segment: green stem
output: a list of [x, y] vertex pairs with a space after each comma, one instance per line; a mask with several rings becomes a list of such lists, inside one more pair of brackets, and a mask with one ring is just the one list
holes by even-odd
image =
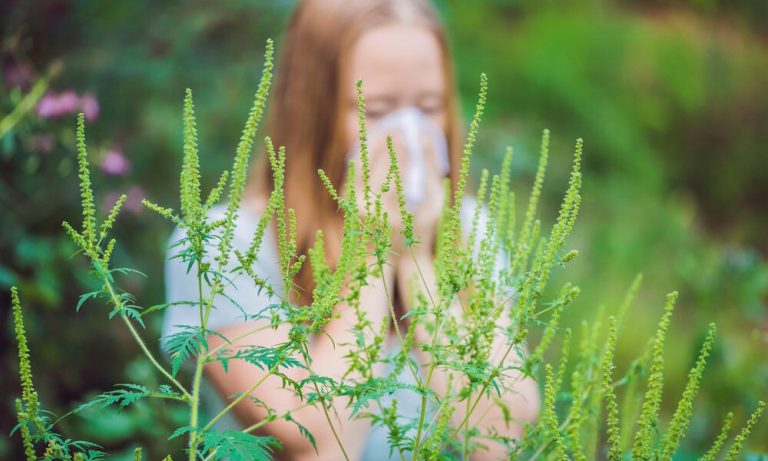
[[205, 432], [205, 428], [201, 431], [197, 431], [199, 406], [199, 397], [201, 382], [203, 367], [203, 356], [197, 356], [195, 372], [193, 380], [193, 389], [192, 400], [190, 406], [190, 426], [194, 429], [190, 432], [189, 447], [189, 461], [194, 461], [196, 458], [196, 450], [199, 439], [199, 433]]
[[495, 368], [490, 378], [483, 383], [483, 386], [480, 392], [460, 423], [453, 431], [448, 439], [451, 440], [468, 422], [469, 418], [476, 408], [494, 376], [498, 375], [498, 374], [512, 349], [516, 345], [512, 342], [506, 350], [498, 365]]
[[426, 412], [426, 396], [422, 394], [421, 401], [419, 421], [417, 427], [417, 433], [416, 437], [414, 441], [414, 446], [413, 453], [414, 461], [418, 459], [418, 449], [420, 448], [422, 431], [424, 423]]
[[234, 343], [249, 336], [267, 329], [271, 329], [273, 327], [270, 325], [265, 325], [248, 331], [237, 336], [233, 338], [223, 342], [214, 348], [209, 351], [205, 354], [205, 360], [207, 361], [211, 359], [216, 353], [225, 347]]
[[263, 419], [257, 423], [254, 424], [243, 429], [242, 432], [249, 433], [273, 421], [283, 419], [289, 415], [293, 413], [309, 406], [313, 405], [313, 403], [306, 402], [294, 408], [283, 413], [282, 415], [273, 417], [272, 418], [268, 417]]
[[[318, 398], [325, 418], [328, 425], [337, 444], [341, 450], [345, 460], [350, 461], [350, 459], [332, 422], [327, 409], [324, 403], [325, 397], [320, 391], [316, 381], [313, 379], [313, 387]], [[311, 369], [309, 363], [309, 353], [305, 344], [302, 348], [302, 356], [306, 369], [310, 371], [310, 376], [314, 376], [314, 372]]]
[[[195, 461], [200, 432], [205, 432], [205, 429], [198, 431], [198, 420], [200, 393], [200, 389], [202, 378], [203, 367], [205, 363], [205, 355], [201, 354], [197, 356], [192, 389], [192, 400], [190, 403], [190, 427], [192, 427], [189, 439], [189, 461]], [[200, 262], [197, 262], [198, 306], [201, 330], [205, 331], [206, 327], [207, 319], [203, 297], [202, 278], [202, 272]], [[216, 290], [212, 290], [209, 304], [211, 304], [215, 291]]]
[[34, 108], [36, 103], [40, 100], [48, 86], [48, 80], [45, 78], [40, 78], [35, 84], [29, 92], [24, 96], [11, 113], [0, 119], [0, 138], [4, 138], [5, 134], [24, 118], [24, 116]]
[[283, 359], [280, 359], [254, 384], [251, 387], [241, 394], [209, 421], [203, 429], [203, 432], [207, 430], [236, 405], [251, 394], [255, 390], [270, 376], [274, 373], [283, 361]]
[[[127, 317], [123, 315], [124, 305], [122, 301], [117, 295], [108, 277], [104, 275], [102, 281], [107, 289], [111, 300], [119, 312], [121, 312], [121, 317], [132, 335], [145, 355], [156, 368], [172, 383], [179, 389], [186, 398], [191, 398], [189, 393], [182, 384], [177, 381], [155, 358], [146, 345]], [[107, 270], [101, 268], [99, 259], [92, 254], [89, 254], [93, 264], [99, 266], [98, 274], [107, 274]]]
[[[378, 264], [379, 272], [381, 275], [382, 283], [387, 301], [387, 305], [389, 309], [389, 312], [394, 324], [395, 331], [399, 341], [402, 353], [405, 354], [405, 342], [399, 327], [399, 321], [394, 310], [393, 300], [388, 289], [387, 282], [384, 276], [383, 264], [379, 260]], [[410, 360], [406, 360], [408, 367], [411, 372], [415, 382], [420, 386], [421, 382], [418, 373], [414, 366]]]
[[[411, 247], [410, 252], [420, 278], [426, 290], [436, 316], [435, 327], [433, 331], [430, 350], [434, 353], [439, 329], [441, 328], [444, 316], [438, 317], [437, 306], [431, 294], [427, 283], [414, 252]], [[422, 395], [419, 421], [417, 427], [417, 434], [414, 443], [414, 460], [418, 459], [418, 450], [421, 443], [421, 439], [426, 412], [427, 399], [426, 395]], [[437, 362], [433, 359], [430, 364], [424, 386], [428, 388], [431, 382], [434, 372], [436, 368]]]
[[321, 395], [318, 387], [316, 382], [312, 382], [316, 392], [320, 399], [320, 403], [326, 420], [338, 445], [339, 446], [346, 461], [351, 461], [346, 451], [330, 418], [330, 416], [323, 402], [325, 398]]
[[[463, 438], [462, 461], [466, 461], [467, 459], [469, 448], [469, 435], [470, 431], [465, 429]], [[471, 389], [466, 401], [466, 412], [468, 415], [470, 411], [471, 393]]]
[[186, 399], [190, 399], [191, 397], [190, 393], [186, 390], [182, 384], [180, 383], [156, 360], [127, 317], [122, 317], [126, 325], [134, 338], [145, 355], [155, 367], [159, 371], [173, 384], [182, 392]]

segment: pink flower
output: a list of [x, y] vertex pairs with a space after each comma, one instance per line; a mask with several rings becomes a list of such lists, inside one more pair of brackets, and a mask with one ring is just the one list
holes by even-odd
[[49, 92], [40, 99], [37, 106], [37, 115], [42, 118], [46, 118], [59, 116], [58, 112], [59, 112], [58, 96], [54, 93]]
[[92, 93], [86, 93], [81, 97], [71, 89], [60, 93], [52, 92], [46, 93], [37, 104], [37, 115], [42, 118], [57, 118], [77, 112], [83, 112], [87, 120], [90, 121], [97, 119], [100, 113], [100, 107], [98, 101]]
[[122, 176], [126, 174], [130, 171], [132, 166], [129, 160], [124, 155], [121, 147], [117, 146], [112, 146], [102, 158], [100, 164], [101, 169], [107, 174], [110, 175]]
[[83, 95], [80, 100], [80, 108], [83, 113], [87, 121], [93, 121], [97, 119], [100, 113], [100, 106], [97, 99], [93, 94], [89, 92]]

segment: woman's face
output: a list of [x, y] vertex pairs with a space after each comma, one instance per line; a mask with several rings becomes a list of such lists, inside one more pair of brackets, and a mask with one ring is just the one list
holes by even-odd
[[355, 82], [360, 78], [363, 82], [363, 92], [365, 99], [368, 123], [373, 124], [386, 114], [405, 107], [415, 107], [421, 110], [439, 127], [445, 131], [447, 118], [445, 103], [446, 85], [440, 44], [434, 34], [427, 29], [417, 25], [393, 24], [373, 28], [365, 32], [352, 47], [348, 70], [343, 90], [347, 93], [348, 105], [345, 118], [346, 126], [347, 145], [351, 146], [358, 138], [357, 98]]

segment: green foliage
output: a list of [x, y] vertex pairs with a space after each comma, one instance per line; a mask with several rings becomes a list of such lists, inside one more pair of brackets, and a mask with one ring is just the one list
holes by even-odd
[[639, 427], [634, 439], [633, 456], [642, 459], [651, 458], [651, 444], [653, 440], [653, 434], [658, 425], [658, 412], [660, 407], [663, 387], [664, 344], [672, 313], [678, 295], [677, 291], [668, 295], [664, 314], [660, 322], [652, 344], [651, 361], [647, 390], [644, 398], [640, 417], [638, 423]]
[[91, 442], [74, 440], [65, 438], [53, 431], [53, 426], [47, 412], [41, 408], [40, 402], [32, 381], [32, 372], [29, 351], [23, 319], [21, 303], [16, 287], [12, 287], [12, 307], [19, 359], [19, 373], [22, 390], [22, 399], [15, 399], [15, 405], [18, 423], [12, 432], [18, 431], [21, 437], [25, 456], [28, 461], [34, 461], [38, 459], [38, 446], [45, 447], [42, 458], [46, 460], [51, 459], [69, 460], [73, 457], [88, 461], [101, 459], [106, 455], [98, 450], [99, 446]]
[[[391, 228], [381, 198], [386, 192], [397, 196], [407, 247], [418, 245], [410, 214], [405, 210], [397, 156], [389, 139], [390, 166], [386, 184], [377, 192], [371, 187], [361, 82], [358, 86], [359, 122], [362, 154], [360, 171], [350, 162], [346, 180], [353, 184], [356, 173], [362, 175], [364, 209], [359, 208], [354, 186], [339, 195], [323, 172], [318, 172], [343, 214], [343, 232], [337, 265], [329, 266], [322, 232], [309, 256], [316, 285], [310, 306], [297, 306], [290, 301], [305, 255], [297, 254], [295, 211], [286, 208], [284, 185], [286, 151], [265, 140], [275, 186], [246, 253], [233, 250], [234, 231], [243, 196], [249, 160], [270, 87], [273, 45], [268, 41], [261, 81], [240, 139], [232, 168], [223, 174], [203, 204], [196, 124], [191, 91], [185, 93], [183, 120], [184, 147], [179, 190], [180, 212], [146, 201], [146, 206], [180, 227], [186, 235], [178, 244], [178, 256], [199, 284], [195, 298], [184, 303], [199, 313], [200, 326], [187, 326], [163, 340], [171, 358], [170, 368], [155, 358], [135, 324], [144, 325], [144, 317], [163, 308], [144, 309], [116, 276], [130, 270], [110, 267], [116, 239], [107, 240], [125, 198], [120, 198], [99, 227], [85, 141], [84, 116], [79, 116], [76, 137], [83, 224], [79, 230], [65, 222], [64, 229], [90, 263], [99, 288], [82, 296], [80, 301], [101, 300], [111, 307], [107, 318], [119, 317], [140, 350], [164, 382], [160, 385], [126, 384], [97, 396], [71, 413], [116, 405], [122, 409], [149, 399], [188, 409], [188, 420], [167, 439], [186, 438], [186, 459], [269, 459], [280, 445], [278, 440], [249, 433], [278, 419], [295, 424], [299, 432], [316, 446], [315, 435], [290, 415], [299, 408], [280, 413], [251, 395], [269, 376], [279, 377], [285, 390], [293, 392], [305, 406], [319, 406], [344, 456], [349, 459], [329, 411], [329, 402], [345, 398], [355, 418], [366, 418], [388, 430], [392, 453], [419, 459], [466, 459], [491, 443], [504, 445], [510, 458], [590, 459], [607, 453], [609, 459], [670, 459], [688, 428], [697, 391], [714, 341], [714, 326], [709, 331], [668, 428], [663, 430], [660, 412], [664, 378], [664, 347], [677, 294], [671, 292], [651, 345], [638, 363], [649, 368], [644, 397], [638, 398], [642, 374], [631, 369], [623, 379], [613, 381], [614, 356], [620, 336], [617, 330], [640, 283], [636, 278], [619, 310], [611, 316], [604, 345], [600, 341], [600, 317], [590, 326], [585, 322], [575, 360], [570, 357], [570, 330], [566, 328], [559, 359], [545, 357], [559, 330], [563, 309], [574, 301], [580, 290], [567, 282], [553, 299], [547, 289], [554, 271], [576, 259], [578, 252], [564, 248], [581, 210], [583, 141], [577, 139], [566, 191], [551, 230], [536, 216], [549, 157], [549, 132], [544, 130], [536, 175], [522, 221], [515, 216], [515, 196], [510, 186], [512, 150], [508, 148], [499, 174], [484, 172], [477, 197], [489, 215], [484, 230], [476, 213], [467, 240], [463, 236], [461, 216], [471, 158], [486, 103], [487, 77], [481, 74], [479, 96], [462, 157], [457, 186], [445, 207], [437, 241], [437, 292], [431, 293], [422, 275], [408, 331], [402, 332], [388, 290], [386, 295], [397, 337], [405, 351], [392, 360], [381, 353], [386, 327], [372, 324], [360, 302], [361, 287], [380, 276], [390, 256]], [[288, 343], [228, 350], [234, 340], [208, 327], [209, 315], [234, 275], [247, 274], [260, 288], [271, 289], [252, 269], [267, 226], [275, 219], [284, 297], [276, 306], [239, 306], [247, 313], [274, 310], [269, 327], [289, 327]], [[43, 457], [95, 459], [102, 455], [90, 443], [69, 440], [52, 432], [53, 424], [42, 414], [34, 387], [20, 301], [14, 288], [12, 301], [19, 356], [22, 398], [16, 401], [18, 428], [28, 460], [37, 459], [37, 446], [44, 447]], [[333, 379], [314, 367], [307, 343], [336, 316], [335, 308], [343, 302], [355, 309], [357, 342], [343, 379]], [[517, 440], [502, 426], [486, 429], [471, 422], [481, 401], [490, 400], [500, 406], [507, 425], [513, 422], [504, 400], [521, 380], [536, 378], [544, 368], [544, 406], [539, 421], [519, 422], [526, 430]], [[225, 368], [237, 359], [260, 367], [260, 377], [212, 418], [200, 411], [203, 368], [209, 362], [220, 362]], [[215, 424], [242, 400], [251, 399], [268, 411], [268, 417], [243, 431], [219, 431]], [[418, 419], [401, 421], [395, 400], [388, 409], [381, 406], [382, 397], [401, 391], [413, 392], [420, 400]], [[761, 401], [725, 456], [731, 460], [738, 454], [765, 406]], [[224, 218], [213, 221], [207, 213], [229, 185]], [[445, 373], [451, 386], [440, 394], [430, 387], [435, 373]], [[621, 390], [626, 403], [641, 402], [640, 414], [619, 411], [618, 395]], [[428, 354], [428, 362], [421, 365], [410, 360], [404, 352], [416, 347]], [[307, 378], [295, 381], [283, 372], [288, 367], [305, 368]], [[417, 384], [401, 383], [395, 374], [407, 366]], [[539, 343], [528, 353], [531, 331], [543, 326]], [[373, 366], [395, 364], [394, 371], [384, 376], [374, 375]], [[431, 337], [416, 338], [415, 325], [422, 325]], [[716, 438], [711, 457], [724, 444], [725, 436]], [[179, 373], [184, 364], [190, 364], [191, 381]], [[211, 335], [223, 340], [220, 346], [210, 348]], [[606, 446], [596, 434], [607, 433]], [[632, 439], [631, 449], [621, 442]]]
[[735, 438], [730, 448], [726, 454], [725, 458], [727, 461], [731, 461], [735, 460], [741, 451], [744, 443], [746, 439], [750, 434], [755, 425], [765, 409], [766, 405], [765, 401], [760, 401], [756, 409], [752, 414], [743, 428]]
[[678, 445], [686, 430], [693, 412], [693, 405], [695, 396], [699, 388], [706, 363], [715, 339], [716, 326], [711, 324], [705, 341], [701, 349], [695, 366], [690, 371], [688, 380], [685, 389], [676, 409], [669, 427], [665, 436], [661, 443], [660, 452], [660, 457], [665, 458], [671, 458], [675, 449]]
[[733, 419], [733, 413], [729, 412], [725, 418], [722, 428], [720, 432], [714, 441], [711, 448], [701, 457], [701, 461], [710, 461], [714, 460], [725, 443], [727, 439], [729, 430], [730, 430]]
[[606, 430], [608, 450], [608, 459], [612, 461], [622, 460], [622, 455], [620, 429], [618, 415], [619, 411], [612, 378], [613, 358], [615, 348], [617, 340], [616, 319], [614, 317], [610, 317], [607, 343], [601, 364], [601, 372], [603, 376], [602, 391], [606, 404]]
[[276, 440], [270, 437], [260, 437], [243, 432], [233, 431], [223, 431], [221, 432], [211, 431], [204, 432], [201, 453], [202, 458], [215, 452], [216, 459], [229, 459], [235, 461], [249, 461], [255, 459], [271, 459], [272, 452], [280, 445]]

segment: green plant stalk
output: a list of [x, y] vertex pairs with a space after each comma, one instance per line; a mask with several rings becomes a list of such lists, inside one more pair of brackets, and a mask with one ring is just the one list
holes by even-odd
[[249, 336], [260, 332], [269, 329], [273, 329], [272, 325], [267, 325], [258, 327], [236, 336], [230, 339], [228, 337], [228, 342], [222, 342], [221, 344], [210, 350], [205, 354], [205, 358], [206, 362], [210, 360], [215, 354], [225, 347]]
[[24, 118], [24, 116], [34, 108], [36, 103], [41, 99], [45, 91], [48, 87], [48, 81], [45, 77], [38, 80], [32, 88], [21, 100], [11, 112], [0, 120], [0, 138], [3, 138], [8, 131], [9, 131]]
[[[469, 443], [469, 435], [470, 431], [465, 429], [464, 434], [462, 452], [462, 460], [465, 461], [468, 459]], [[466, 413], [469, 413], [472, 393], [470, 389], [469, 396], [468, 394], [466, 401]]]
[[127, 327], [145, 355], [155, 367], [181, 391], [187, 401], [192, 398], [191, 394], [158, 362], [149, 350], [144, 342], [127, 317], [122, 317]]
[[[419, 420], [417, 427], [417, 434], [414, 443], [413, 455], [415, 459], [418, 455], [418, 451], [421, 441], [422, 430], [426, 414], [426, 410], [427, 400], [426, 395], [422, 395]], [[410, 253], [422, 283], [424, 286], [434, 310], [437, 314], [437, 306], [429, 290], [428, 284], [419, 264], [412, 247], [410, 247]], [[430, 350], [434, 351], [437, 341], [438, 332], [442, 325], [445, 316], [441, 315], [439, 319], [436, 318], [435, 327], [432, 334]], [[429, 387], [437, 364], [433, 359], [430, 364], [424, 386]]]
[[[379, 261], [378, 265], [379, 273], [381, 274], [383, 287], [384, 289], [390, 316], [391, 316], [401, 349], [405, 347], [405, 342], [398, 324], [398, 319], [394, 309], [393, 301], [386, 281], [384, 278], [383, 264]], [[411, 361], [407, 360], [406, 362], [415, 380], [420, 385], [421, 381], [417, 371]]]
[[508, 356], [516, 344], [513, 342], [508, 346], [499, 362], [491, 374], [490, 378], [485, 381], [477, 397], [474, 401], [471, 407], [460, 423], [451, 433], [448, 439], [452, 439], [468, 422], [469, 418], [476, 408], [490, 384], [490, 382], [494, 377], [498, 375], [502, 367]]
[[270, 376], [275, 372], [282, 363], [282, 359], [276, 362], [260, 379], [249, 388], [242, 393], [215, 416], [203, 427], [202, 432], [204, 432], [212, 427], [216, 422], [233, 408], [240, 402], [247, 397], [253, 392]]
[[321, 396], [321, 394], [318, 387], [317, 382], [313, 382], [313, 386], [318, 396], [320, 396], [320, 402], [323, 413], [327, 423], [346, 461], [350, 461], [350, 459], [343, 444], [340, 439], [336, 430], [331, 420], [330, 416], [326, 407], [324, 403], [325, 398]]
[[[125, 315], [120, 315], [132, 335], [145, 355], [153, 365], [159, 371], [172, 383], [178, 388], [187, 399], [193, 398], [183, 385], [179, 382], [156, 360], [154, 356], [149, 350], [145, 343], [133, 326], [129, 319]], [[102, 277], [102, 281], [107, 289], [111, 299], [120, 312], [124, 309], [124, 305], [115, 292], [111, 282], [106, 277]], [[92, 259], [95, 264], [99, 264], [96, 259]], [[97, 271], [97, 273], [102, 273], [102, 271]]]
[[[189, 438], [189, 454], [188, 452], [189, 461], [195, 461], [197, 448], [199, 437], [197, 426], [198, 426], [198, 417], [200, 398], [200, 390], [204, 361], [204, 354], [198, 354], [196, 361], [195, 370], [193, 378], [192, 397], [190, 404], [190, 425], [192, 428]], [[198, 306], [201, 328], [205, 331], [207, 322], [207, 311], [204, 316], [205, 307], [203, 300], [202, 275], [202, 270], [199, 260], [197, 265]], [[213, 290], [211, 296], [211, 301], [215, 294], [215, 290]]]
[[[405, 346], [405, 342], [398, 326], [398, 320], [394, 310], [393, 301], [388, 288], [384, 275], [383, 267], [380, 261], [378, 264], [379, 272], [381, 275], [390, 315], [393, 321], [395, 330], [402, 350]], [[426, 413], [427, 400], [426, 395], [422, 392], [419, 422], [417, 428], [417, 434], [414, 443], [414, 447], [413, 451], [414, 461], [418, 459], [418, 450], [421, 439], [422, 429]], [[430, 368], [428, 375], [426, 379], [426, 384], [422, 383], [419, 374], [410, 360], [406, 360], [407, 365], [413, 376], [418, 386], [428, 386], [429, 385], [434, 367]]]
[[283, 413], [282, 415], [265, 418], [258, 422], [254, 424], [243, 429], [242, 432], [248, 433], [253, 431], [273, 421], [283, 419], [293, 413], [307, 407], [314, 405], [314, 403], [310, 402], [306, 402], [294, 408]]

